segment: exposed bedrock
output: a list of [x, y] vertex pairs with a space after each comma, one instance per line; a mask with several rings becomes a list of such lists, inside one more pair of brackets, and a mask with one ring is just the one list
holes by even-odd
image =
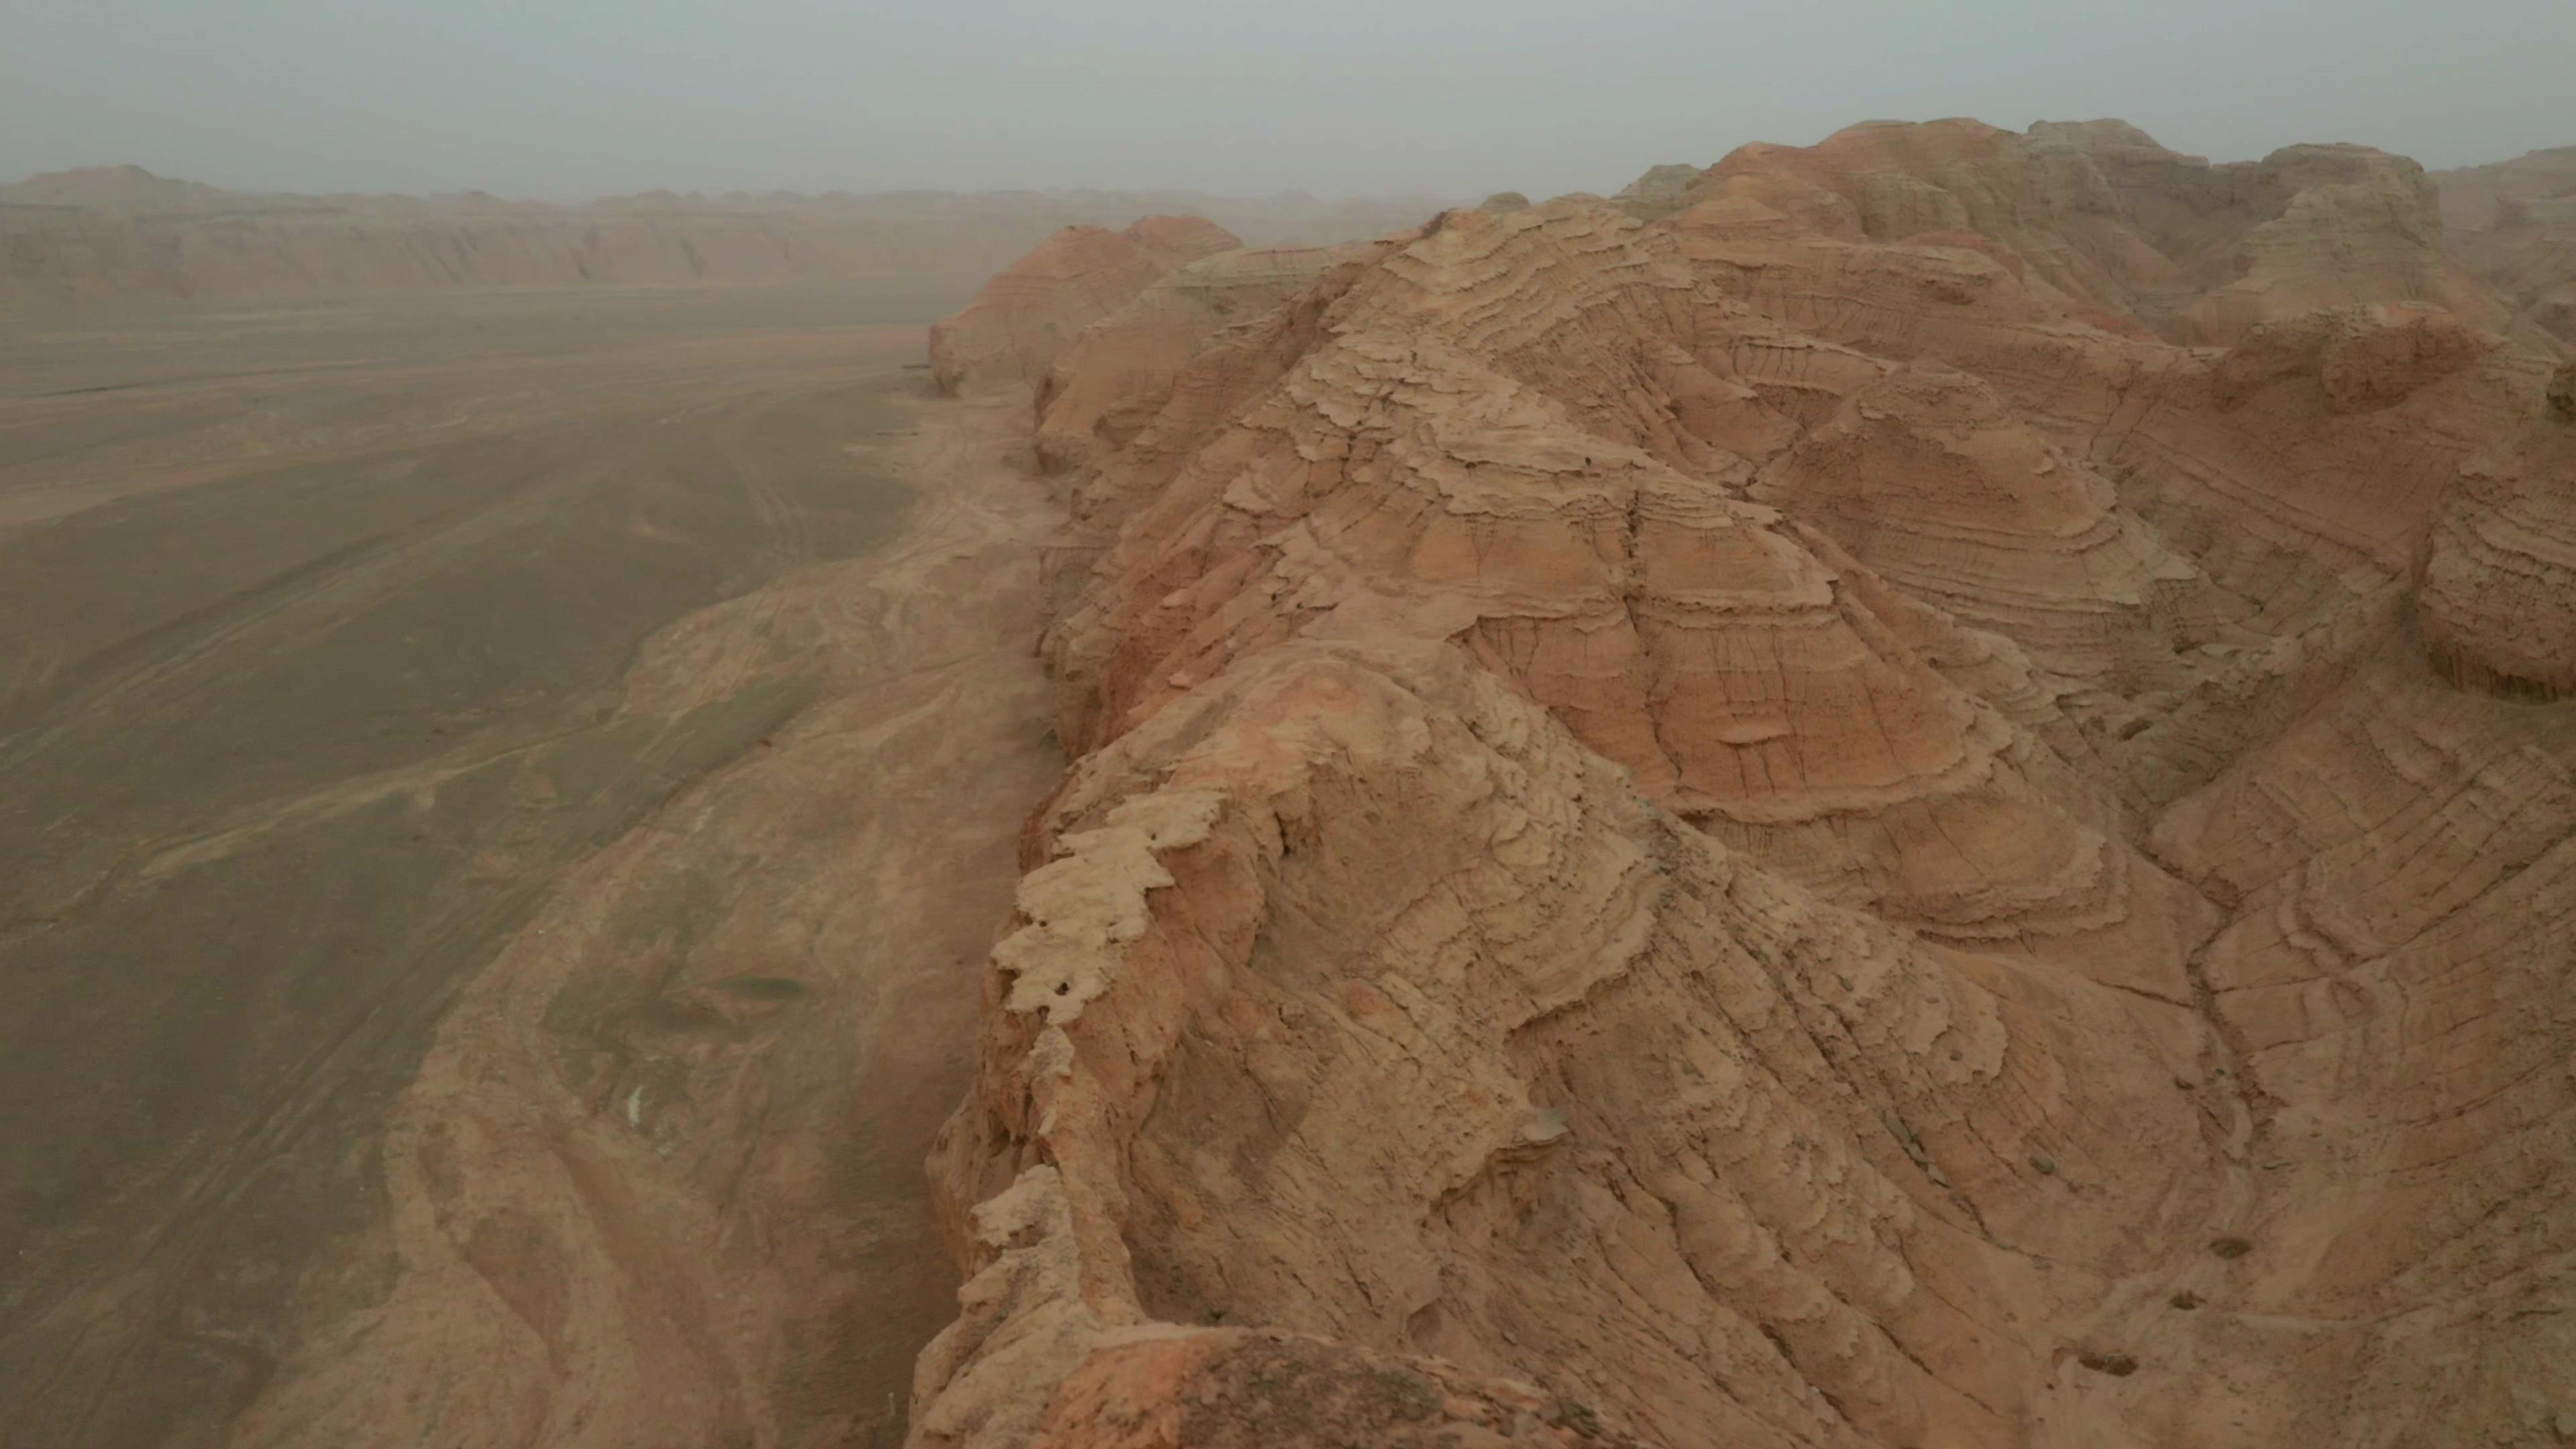
[[1752, 147], [1686, 186], [1661, 170], [1622, 198], [1450, 211], [1415, 231], [1330, 255], [1222, 254], [1170, 274], [1056, 354], [1034, 420], [1089, 565], [1045, 641], [1073, 771], [1029, 823], [1018, 903], [987, 968], [978, 1078], [931, 1164], [968, 1283], [960, 1319], [922, 1359], [914, 1431], [922, 1446], [1367, 1442], [2138, 1446], [2477, 1440], [2540, 1444], [2576, 1428], [2569, 965], [2576, 956], [2576, 707], [2551, 703], [2569, 665], [2569, 377], [2487, 321], [2404, 293], [2329, 296], [2266, 262], [2252, 305], [2195, 312], [2194, 267], [2352, 187], [2411, 235], [2421, 172], [2359, 148], [2297, 148], [2249, 168], [2206, 167], [2113, 122], [1856, 128], [1804, 153]]

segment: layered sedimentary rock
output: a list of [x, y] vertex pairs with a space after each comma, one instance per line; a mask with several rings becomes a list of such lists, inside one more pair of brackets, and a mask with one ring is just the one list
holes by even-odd
[[2469, 267], [2500, 292], [2533, 328], [2554, 338], [2563, 348], [2576, 348], [2576, 145], [2532, 152], [2514, 160], [2436, 174], [2450, 247]]
[[2436, 514], [2419, 583], [2426, 647], [2439, 668], [2465, 682], [2550, 700], [2576, 693], [2576, 364], [2554, 376], [2543, 413], [2521, 434], [2469, 463]]
[[[2032, 287], [2073, 305], [2136, 320], [2173, 341], [2226, 344], [2262, 320], [2324, 306], [2434, 300], [2478, 327], [2502, 328], [2511, 315], [2489, 289], [2446, 256], [2436, 190], [2416, 162], [2357, 146], [2293, 146], [2255, 162], [2219, 165], [2165, 150], [2139, 129], [2117, 122], [2041, 123], [2020, 134], [1963, 119], [1922, 124], [1875, 122], [1849, 128], [1810, 148], [1756, 145], [1739, 148], [1647, 213], [1668, 212], [1697, 200], [1740, 198], [1759, 202], [1827, 235], [1884, 242], [1975, 236], [2004, 256]], [[1673, 184], [1659, 167], [1638, 185], [1668, 194]]]
[[934, 325], [930, 334], [930, 360], [935, 383], [944, 394], [1036, 383], [1056, 356], [1084, 328], [1123, 308], [1151, 283], [1172, 270], [1239, 246], [1238, 240], [1213, 223], [1196, 217], [1147, 217], [1119, 233], [1096, 227], [1067, 227], [987, 283], [969, 305]]
[[2015, 415], [1992, 388], [1969, 373], [1935, 363], [1913, 363], [1856, 391], [1838, 410], [1761, 473], [1754, 494], [1829, 533], [1882, 578], [1970, 626], [2013, 637], [2035, 661], [2061, 676], [2134, 691], [2160, 677], [2172, 677], [2174, 646], [2194, 633], [2187, 611], [2200, 572], [2119, 506], [2112, 482]]
[[[1799, 158], [1738, 154], [1674, 208], [1583, 199], [1464, 211], [1323, 262], [1302, 286], [1138, 304], [1057, 357], [1035, 425], [1097, 553], [1046, 645], [1073, 769], [1025, 832], [1019, 902], [987, 969], [979, 1078], [932, 1157], [933, 1183], [972, 1281], [916, 1381], [918, 1445], [1102, 1445], [1258, 1442], [1631, 1442], [1650, 1445], [2239, 1445], [2468, 1439], [2541, 1444], [2576, 1427], [2569, 1283], [2576, 1084], [2562, 1066], [2576, 905], [2576, 706], [2529, 702], [2569, 656], [2549, 605], [2473, 662], [2459, 641], [2565, 583], [2569, 478], [2549, 361], [2447, 308], [2268, 285], [2241, 315], [2098, 253], [2120, 229], [2232, 248], [2321, 188], [2411, 198], [2410, 163], [2322, 147], [2231, 170], [2168, 156], [2117, 122], [2072, 127], [1860, 129]], [[2226, 351], [2159, 341], [2143, 323], [2229, 334]]]
[[1151, 416], [1146, 400], [1159, 399], [1174, 377], [1215, 333], [1230, 325], [1258, 320], [1339, 262], [1369, 254], [1369, 243], [1339, 248], [1236, 249], [1201, 258], [1152, 282], [1125, 306], [1085, 328], [1049, 365], [1037, 390], [1037, 450], [1043, 466], [1059, 472], [1089, 458], [1097, 449], [1122, 447]]

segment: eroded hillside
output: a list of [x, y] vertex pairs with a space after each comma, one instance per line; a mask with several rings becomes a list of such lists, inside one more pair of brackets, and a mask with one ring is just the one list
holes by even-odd
[[2551, 334], [2563, 345], [2576, 348], [2576, 146], [2534, 151], [2514, 160], [2439, 174], [2445, 220], [2454, 250], [2536, 327]]
[[919, 1446], [1295, 1444], [2007, 1445], [2548, 1444], [2576, 1432], [2571, 959], [2576, 957], [2576, 379], [2512, 336], [2514, 310], [2442, 254], [2432, 191], [2411, 161], [2339, 146], [2212, 168], [2109, 121], [2012, 133], [1956, 122], [1856, 128], [1810, 150], [1750, 147], [1705, 172], [1659, 167], [1623, 196], [1461, 210], [1343, 254], [1226, 253], [1117, 271], [1040, 256], [997, 283], [951, 332], [1045, 340], [990, 369], [1036, 380], [1031, 436], [1084, 534], [1088, 567], [1044, 642], [1073, 769], [1026, 829], [1017, 908], [986, 968], [978, 1074], [930, 1166], [969, 1284], [916, 1378]]

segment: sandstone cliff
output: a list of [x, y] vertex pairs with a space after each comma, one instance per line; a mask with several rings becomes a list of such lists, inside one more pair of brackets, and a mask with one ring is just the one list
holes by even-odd
[[1430, 1443], [2103, 1446], [2558, 1441], [2576, 1429], [2570, 963], [2576, 951], [2576, 711], [2568, 687], [2568, 384], [2442, 261], [2420, 170], [2357, 148], [2297, 148], [2252, 167], [2208, 168], [2113, 122], [2012, 132], [1860, 127], [1806, 153], [1750, 147], [1686, 188], [1446, 213], [1412, 232], [1334, 255], [1223, 254], [1144, 285], [1052, 358], [1031, 421], [1087, 540], [1088, 571], [1045, 642], [1073, 770], [1028, 823], [1017, 907], [986, 968], [978, 1076], [930, 1163], [969, 1285], [917, 1375], [913, 1442], [928, 1446]]

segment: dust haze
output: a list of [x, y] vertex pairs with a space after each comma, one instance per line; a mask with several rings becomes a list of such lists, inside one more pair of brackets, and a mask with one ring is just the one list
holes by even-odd
[[1824, 6], [1338, 0], [1269, 6], [1126, 0], [1080, 7], [1020, 0], [828, 5], [807, 0], [518, 6], [402, 0], [360, 7], [301, 0], [117, 4], [21, 0], [0, 59], [0, 176], [126, 162], [243, 191], [472, 191], [564, 201], [661, 188], [683, 191], [1177, 187], [1224, 195], [1604, 191], [1650, 162], [1705, 162], [1744, 140], [1807, 144], [1856, 119], [1973, 116], [2000, 124], [2117, 114], [2178, 149], [2233, 161], [2320, 137], [2373, 144], [2442, 168], [2563, 144], [2576, 12], [2551, 0], [2361, 1], [2324, 11], [2304, 0], [1924, 5], [1895, 0]]

